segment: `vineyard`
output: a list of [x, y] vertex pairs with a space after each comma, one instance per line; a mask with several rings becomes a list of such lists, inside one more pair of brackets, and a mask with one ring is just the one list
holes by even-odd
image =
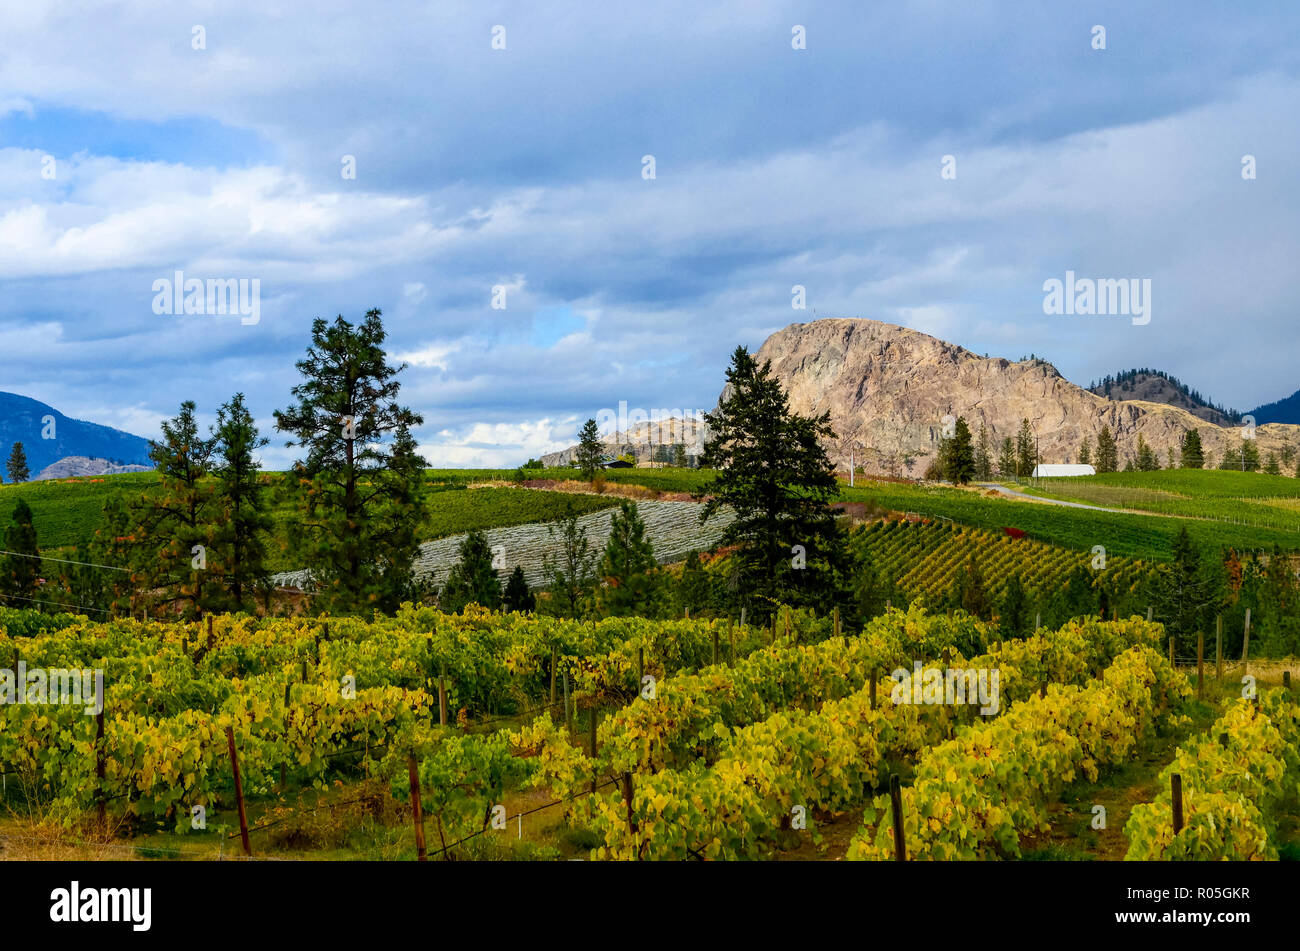
[[1093, 566], [1096, 555], [1090, 550], [1081, 551], [942, 521], [881, 520], [871, 523], [854, 534], [853, 543], [858, 552], [865, 555], [879, 575], [891, 579], [910, 598], [943, 598], [957, 585], [973, 559], [990, 593], [999, 600], [1005, 596], [1008, 580], [1017, 575], [1026, 590], [1047, 593], [1060, 586], [1074, 572], [1081, 570], [1105, 579], [1114, 591], [1129, 594], [1150, 578], [1151, 568], [1138, 560], [1116, 555], [1106, 555], [1104, 570]]
[[[291, 834], [342, 808], [342, 827], [326, 846], [353, 857], [499, 857], [696, 860], [775, 857], [805, 842], [826, 849], [824, 836], [855, 814], [862, 825], [847, 843], [847, 858], [893, 858], [890, 776], [905, 777], [899, 800], [908, 858], [1015, 858], [1023, 838], [1045, 828], [1049, 807], [1072, 781], [1097, 778], [1160, 735], [1188, 727], [1189, 679], [1168, 665], [1160, 624], [1083, 619], [1020, 639], [999, 640], [997, 628], [961, 614], [934, 615], [917, 606], [880, 615], [855, 634], [843, 632], [838, 619], [784, 610], [769, 628], [721, 620], [580, 622], [473, 610], [457, 617], [411, 606], [390, 619], [218, 617], [203, 623], [104, 622], [7, 610], [1, 618], [0, 663], [10, 672], [103, 671], [103, 702], [0, 704], [0, 759], [9, 814], [34, 818], [0, 824], [0, 846], [34, 835], [209, 857], [246, 837], [251, 855], [303, 848]], [[1227, 701], [1204, 736], [1191, 736], [1168, 769], [1182, 773], [1187, 829], [1174, 836], [1168, 801], [1136, 807], [1127, 827], [1132, 857], [1276, 857], [1290, 834], [1279, 818], [1293, 805], [1300, 773], [1300, 715], [1293, 697], [1271, 689], [1260, 706]], [[897, 703], [898, 693], [955, 669], [998, 672], [996, 710], [943, 702]], [[547, 809], [553, 817], [543, 842], [523, 837], [524, 817]]]

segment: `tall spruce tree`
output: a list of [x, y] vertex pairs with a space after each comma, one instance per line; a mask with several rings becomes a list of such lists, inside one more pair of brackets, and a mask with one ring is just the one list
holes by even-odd
[[1037, 463], [1037, 450], [1035, 434], [1028, 419], [1024, 418], [1017, 434], [1016, 441], [1016, 464], [1017, 476], [1023, 478], [1031, 475]]
[[286, 444], [306, 450], [290, 474], [297, 501], [302, 544], [299, 554], [311, 574], [316, 607], [339, 613], [378, 609], [391, 611], [412, 594], [412, 562], [418, 550], [418, 532], [424, 489], [424, 460], [417, 454], [410, 429], [423, 423], [422, 417], [396, 402], [401, 385], [396, 378], [405, 365], [390, 365], [383, 347], [386, 336], [379, 309], [372, 309], [356, 327], [339, 315], [332, 324], [318, 318], [313, 322], [307, 355], [296, 366], [304, 380], [291, 390], [299, 402], [275, 414], [277, 429], [290, 437]]
[[606, 583], [600, 590], [598, 599], [602, 613], [611, 616], [650, 616], [656, 600], [657, 580], [652, 573], [657, 566], [651, 543], [645, 537], [645, 524], [639, 516], [636, 504], [627, 500], [620, 500], [619, 511], [612, 516], [610, 534], [599, 571]]
[[1195, 644], [1197, 633], [1203, 631], [1217, 601], [1217, 591], [1212, 579], [1203, 568], [1199, 552], [1192, 541], [1186, 527], [1182, 525], [1174, 538], [1172, 545], [1173, 562], [1162, 566], [1154, 586], [1154, 615], [1176, 639], [1182, 649], [1189, 649]]
[[956, 422], [953, 436], [943, 442], [941, 456], [945, 476], [949, 481], [959, 484], [967, 484], [976, 475], [976, 464], [971, 433], [964, 417], [959, 417]]
[[250, 611], [255, 605], [257, 591], [268, 583], [266, 536], [271, 527], [257, 452], [269, 442], [260, 434], [240, 392], [218, 409], [217, 421], [212, 433], [215, 442], [214, 473], [220, 514], [214, 535], [215, 565], [210, 564], [233, 609]]
[[438, 599], [440, 609], [448, 613], [459, 613], [471, 602], [493, 610], [501, 606], [503, 595], [501, 583], [493, 564], [493, 551], [484, 534], [477, 530], [471, 530], [459, 548], [460, 561], [449, 571], [448, 579]]
[[737, 546], [739, 596], [755, 618], [766, 616], [778, 602], [814, 606], [823, 612], [838, 598], [846, 557], [844, 538], [830, 505], [839, 489], [832, 464], [820, 440], [835, 438], [827, 414], [807, 418], [791, 412], [786, 393], [771, 372], [770, 360], [760, 366], [744, 347], [736, 347], [727, 374], [727, 395], [715, 412], [706, 414], [709, 436], [698, 464], [718, 473], [699, 494], [710, 497], [700, 517], [706, 519], [727, 504], [737, 517], [724, 531], [724, 544]]
[[[594, 584], [595, 558], [586, 535], [586, 528], [578, 524], [578, 517], [571, 503], [567, 503], [564, 515], [559, 523], [560, 548], [558, 558], [544, 557], [545, 571], [551, 582], [548, 590], [549, 598], [544, 602], [547, 612], [563, 617], [579, 618], [584, 616]], [[557, 535], [556, 524], [547, 527], [551, 538]]]
[[1141, 471], [1156, 471], [1160, 469], [1159, 459], [1142, 434], [1139, 434], [1137, 449], [1137, 468]]
[[993, 477], [994, 460], [988, 433], [985, 423], [981, 422], [975, 450], [975, 478], [980, 481], [990, 481]]
[[1097, 437], [1097, 445], [1095, 459], [1095, 468], [1098, 473], [1118, 472], [1119, 465], [1118, 448], [1109, 426], [1103, 426]]
[[17, 483], [26, 482], [30, 475], [23, 445], [21, 441], [17, 441], [12, 446], [6, 467], [10, 482]]
[[1018, 466], [1018, 461], [1012, 437], [1006, 436], [1003, 440], [1000, 447], [998, 459], [998, 477], [1005, 480], [1017, 478]]
[[1205, 457], [1198, 429], [1186, 430], [1183, 436], [1180, 449], [1180, 468], [1199, 469], [1205, 465]]
[[580, 431], [576, 459], [577, 464], [583, 478], [588, 480], [592, 479], [601, 468], [603, 451], [595, 419], [588, 419]]
[[535, 609], [536, 599], [527, 582], [521, 566], [516, 565], [511, 574], [504, 589], [502, 599], [502, 607], [504, 611], [524, 613], [531, 612]]

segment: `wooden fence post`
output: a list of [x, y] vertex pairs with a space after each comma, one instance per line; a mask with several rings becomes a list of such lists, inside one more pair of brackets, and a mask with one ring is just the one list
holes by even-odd
[[573, 740], [573, 725], [569, 697], [569, 677], [567, 668], [563, 673], [563, 685], [565, 718], [565, 722], [571, 744]]
[[1247, 676], [1249, 673], [1249, 665], [1248, 656], [1251, 616], [1251, 610], [1248, 606], [1245, 613], [1244, 634], [1242, 660]]
[[876, 700], [877, 684], [878, 670], [873, 668], [870, 674], [870, 708], [874, 710], [876, 707]]
[[1222, 615], [1216, 615], [1216, 678], [1221, 681], [1223, 677], [1222, 636]]
[[419, 778], [416, 757], [412, 754], [408, 754], [408, 773], [417, 848], [417, 861], [427, 862], [427, 855]]
[[1147, 622], [1151, 622], [1153, 618], [1153, 607], [1149, 605], [1147, 609], [1146, 616]]
[[1183, 827], [1183, 805], [1181, 779], [1181, 774], [1173, 773], [1171, 778], [1172, 814], [1174, 835], [1177, 835]]
[[[285, 685], [284, 694], [284, 705], [285, 709], [284, 724], [284, 731], [287, 741], [290, 697], [291, 691], [291, 683], [287, 681]], [[287, 760], [282, 760], [279, 771], [280, 789], [287, 789]]]
[[439, 721], [441, 726], [446, 726], [448, 719], [448, 703], [445, 679], [445, 661], [440, 668], [438, 683], [439, 711]]
[[1198, 632], [1197, 657], [1197, 699], [1201, 700], [1203, 696], [1203, 689], [1204, 673], [1203, 666], [1204, 636], [1203, 632]]
[[227, 726], [225, 730], [232, 767], [242, 844], [245, 855], [251, 856], [251, 848], [242, 788], [242, 780], [239, 768], [234, 736], [232, 726]]
[[553, 646], [551, 650], [550, 689], [550, 705], [552, 709], [556, 703], [557, 663], [557, 649]]
[[838, 606], [836, 606], [833, 611], [833, 635], [837, 638], [841, 636], [841, 621], [840, 610]]
[[906, 851], [901, 796], [900, 781], [897, 774], [890, 774], [889, 785], [894, 836], [895, 856], [896, 860], [900, 862], [906, 861]]
[[715, 667], [719, 662], [719, 634], [716, 628], [713, 632], [712, 642], [712, 663]]
[[590, 755], [593, 770], [591, 782], [591, 791], [593, 795], [597, 792], [597, 767], [596, 763], [597, 745], [597, 708], [594, 701], [590, 708], [589, 739]]
[[1171, 668], [1175, 667], [1175, 638], [1171, 636], [1168, 643], [1169, 647], [1169, 661]]

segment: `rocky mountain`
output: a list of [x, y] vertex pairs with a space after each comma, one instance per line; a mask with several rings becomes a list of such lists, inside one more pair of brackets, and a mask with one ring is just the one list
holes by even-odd
[[[689, 463], [703, 450], [704, 421], [671, 417], [662, 420], [629, 422], [626, 429], [610, 433], [602, 440], [604, 454], [611, 459], [624, 455], [634, 455], [638, 464], [660, 461], [672, 462], [673, 446], [682, 443]], [[546, 467], [562, 467], [572, 465], [576, 459], [578, 446], [574, 445], [564, 450], [543, 455], [540, 460]], [[667, 459], [663, 458], [663, 453], [669, 453]]]
[[139, 465], [117, 465], [106, 459], [95, 459], [84, 456], [70, 456], [48, 466], [32, 477], [32, 481], [108, 475], [130, 472], [150, 471], [151, 466]]
[[[1202, 419], [1220, 426], [1231, 426], [1240, 422], [1241, 415], [1214, 404], [1202, 398], [1198, 393], [1168, 374], [1148, 369], [1132, 369], [1106, 378], [1089, 388], [1090, 392], [1116, 400], [1136, 400], [1166, 404], [1184, 409]], [[1257, 418], [1257, 422], [1284, 420], [1261, 420]]]
[[13, 443], [22, 441], [30, 472], [39, 473], [60, 460], [72, 457], [106, 460], [110, 464], [119, 466], [138, 465], [150, 466], [148, 440], [110, 427], [68, 417], [46, 404], [24, 396], [0, 391], [0, 466], [7, 459]]
[[[846, 464], [851, 446], [876, 472], [897, 469], [919, 475], [938, 448], [946, 416], [964, 416], [974, 433], [984, 424], [994, 445], [1006, 436], [1014, 437], [1024, 417], [1036, 431], [1044, 463], [1074, 462], [1085, 439], [1093, 445], [1101, 428], [1108, 426], [1118, 442], [1121, 464], [1136, 453], [1139, 434], [1157, 451], [1163, 465], [1177, 449], [1185, 431], [1197, 427], [1210, 462], [1217, 463], [1225, 450], [1239, 450], [1243, 436], [1241, 426], [1220, 426], [1177, 406], [1140, 399], [1111, 400], [1067, 381], [1051, 364], [1038, 358], [1020, 362], [984, 357], [915, 330], [868, 319], [825, 319], [790, 325], [766, 339], [756, 355], [760, 362], [768, 360], [788, 391], [792, 408], [801, 413], [829, 413], [839, 439], [832, 452]], [[1300, 426], [1273, 423], [1254, 430], [1261, 456], [1280, 451], [1284, 442], [1300, 447]]]

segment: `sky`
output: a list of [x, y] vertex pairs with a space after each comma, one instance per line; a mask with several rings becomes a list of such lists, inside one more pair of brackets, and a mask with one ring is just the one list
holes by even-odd
[[[416, 438], [432, 466], [510, 466], [573, 443], [582, 420], [618, 406], [713, 408], [731, 350], [815, 317], [869, 317], [911, 327], [996, 357], [1044, 356], [1080, 385], [1134, 365], [1162, 368], [1215, 401], [1244, 411], [1297, 390], [1295, 272], [1300, 253], [1300, 5], [1280, 3], [807, 2], [489, 3], [121, 0], [32, 2], [0, 9], [0, 389], [38, 398], [67, 414], [149, 436], [189, 398], [210, 423], [218, 405], [240, 390], [270, 439], [263, 462], [278, 468], [294, 460], [270, 414], [288, 405], [312, 320], [382, 309], [393, 356], [406, 362], [401, 399], [425, 418]], [[1151, 280], [1150, 319], [1044, 313], [1045, 281], [1079, 278]], [[191, 279], [258, 282], [256, 321], [238, 314], [157, 313], [155, 283], [179, 272]]]

